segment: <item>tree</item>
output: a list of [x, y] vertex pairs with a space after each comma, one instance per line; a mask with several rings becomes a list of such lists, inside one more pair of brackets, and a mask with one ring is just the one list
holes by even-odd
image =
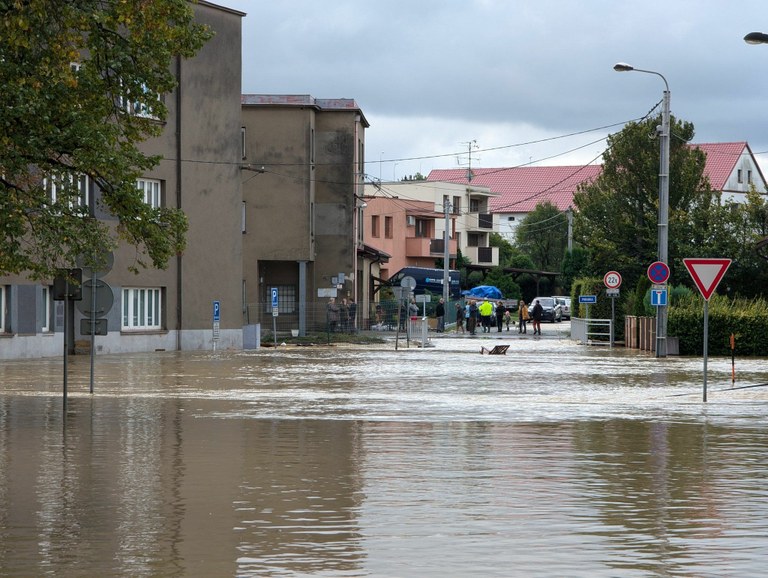
[[[656, 131], [659, 119], [650, 118], [638, 123], [630, 123], [620, 132], [609, 137], [602, 173], [594, 182], [580, 186], [574, 197], [575, 206], [574, 239], [589, 251], [591, 274], [599, 276], [612, 269], [620, 271], [626, 282], [633, 286], [639, 278], [658, 257], [658, 186], [659, 152]], [[685, 256], [681, 250], [690, 231], [689, 212], [698, 211], [702, 219], [714, 205], [714, 194], [707, 179], [703, 175], [706, 159], [703, 151], [686, 145], [694, 136], [693, 124], [671, 118], [670, 166], [669, 207], [669, 259], [675, 282], [682, 282], [682, 275], [687, 275], [680, 259]]]
[[512, 266], [510, 264], [513, 258], [519, 251], [500, 234], [491, 232], [489, 238], [489, 246], [499, 248], [499, 266], [503, 268]]
[[[113, 248], [120, 238], [137, 247], [137, 265], [164, 268], [169, 258], [183, 250], [187, 221], [179, 209], [150, 207], [137, 187], [136, 179], [159, 162], [160, 158], [142, 153], [137, 145], [161, 134], [167, 111], [162, 96], [175, 89], [175, 80], [170, 67], [173, 57], [192, 57], [211, 36], [208, 30], [193, 22], [193, 9], [187, 0], [155, 0], [151, 2], [127, 2], [120, 0], [79, 0], [73, 3], [50, 0], [0, 0], [0, 127], [0, 273], [24, 273], [34, 280], [49, 277], [60, 267], [71, 267], [80, 254], [87, 255]], [[100, 208], [117, 220], [114, 228], [93, 217], [83, 198], [89, 180], [98, 187]]]
[[518, 248], [529, 256], [536, 267], [545, 271], [559, 271], [567, 245], [567, 215], [550, 202], [546, 201], [540, 204], [522, 220], [516, 231], [516, 244]]

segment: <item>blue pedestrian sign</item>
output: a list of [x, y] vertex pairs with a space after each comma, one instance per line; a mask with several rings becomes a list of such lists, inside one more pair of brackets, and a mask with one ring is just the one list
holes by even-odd
[[214, 301], [213, 302], [213, 321], [215, 322], [219, 322], [220, 320], [220, 301], [216, 300]]
[[659, 307], [667, 306], [667, 297], [668, 293], [666, 288], [651, 288], [651, 305]]
[[582, 304], [596, 304], [597, 300], [597, 299], [596, 295], [580, 295], [579, 298], [579, 303]]

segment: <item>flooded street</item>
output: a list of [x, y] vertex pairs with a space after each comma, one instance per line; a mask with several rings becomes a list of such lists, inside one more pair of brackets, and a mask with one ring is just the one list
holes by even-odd
[[[736, 360], [736, 389], [731, 387], [731, 359], [710, 358], [708, 403], [702, 403], [702, 359], [656, 358], [622, 349], [584, 347], [546, 333], [544, 340], [492, 334], [483, 338], [437, 337], [430, 348], [394, 348], [394, 342], [362, 346], [279, 347], [247, 352], [167, 352], [97, 357], [95, 393], [89, 394], [89, 357], [70, 357], [68, 413], [62, 418], [62, 359], [1, 362], [0, 367], [0, 576], [361, 576], [384, 577], [509, 576], [756, 576], [768, 566], [765, 542], [768, 535], [768, 387], [737, 388], [768, 383], [767, 359]], [[507, 356], [479, 355], [480, 347], [510, 343]]]

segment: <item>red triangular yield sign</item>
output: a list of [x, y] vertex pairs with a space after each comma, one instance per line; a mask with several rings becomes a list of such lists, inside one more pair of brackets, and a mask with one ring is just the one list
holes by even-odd
[[709, 300], [731, 263], [732, 259], [722, 258], [687, 258], [683, 260], [689, 273], [696, 284], [705, 300]]

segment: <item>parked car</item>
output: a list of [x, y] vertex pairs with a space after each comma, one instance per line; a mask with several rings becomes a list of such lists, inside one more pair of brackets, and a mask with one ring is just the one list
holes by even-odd
[[562, 318], [569, 320], [571, 319], [571, 311], [570, 307], [571, 305], [571, 298], [566, 296], [553, 296], [556, 301], [561, 305], [562, 313]]
[[536, 297], [531, 303], [531, 309], [537, 300], [538, 300], [543, 309], [542, 317], [542, 321], [549, 321], [553, 323], [562, 321], [562, 308], [555, 298], [551, 297]]

